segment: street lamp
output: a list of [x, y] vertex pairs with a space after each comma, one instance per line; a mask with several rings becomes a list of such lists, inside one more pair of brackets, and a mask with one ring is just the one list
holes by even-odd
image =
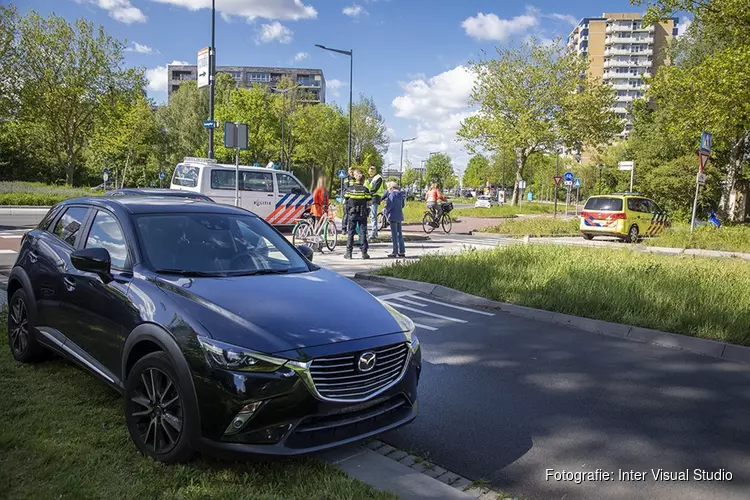
[[348, 149], [348, 159], [347, 170], [351, 169], [352, 151], [352, 108], [353, 86], [353, 50], [344, 50], [329, 48], [319, 44], [315, 44], [315, 46], [321, 49], [350, 56], [350, 71], [349, 86], [350, 90], [349, 95], [349, 126]]
[[406, 139], [401, 139], [400, 161], [400, 168], [401, 176], [403, 173], [403, 155], [404, 143], [406, 142], [410, 142], [416, 140], [416, 137], [412, 138]]
[[298, 85], [285, 89], [273, 88], [273, 90], [282, 94], [282, 103], [281, 126], [281, 162], [282, 166], [286, 169], [286, 164], [284, 160], [285, 156], [285, 130], [284, 126], [285, 112], [285, 98], [287, 93], [292, 90], [302, 87], [302, 85]]

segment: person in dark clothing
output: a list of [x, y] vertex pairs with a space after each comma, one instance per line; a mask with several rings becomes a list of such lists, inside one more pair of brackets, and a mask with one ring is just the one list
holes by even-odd
[[346, 252], [344, 258], [351, 259], [354, 242], [354, 236], [357, 231], [358, 225], [361, 229], [360, 234], [361, 250], [363, 259], [369, 259], [368, 251], [367, 230], [367, 218], [369, 209], [368, 205], [371, 199], [371, 195], [368, 189], [364, 185], [364, 173], [359, 169], [355, 169], [354, 174], [355, 182], [348, 187], [345, 194], [345, 212], [348, 221], [347, 230], [347, 239]]
[[[344, 180], [343, 185], [344, 192], [340, 195], [344, 197], [346, 193], [349, 187], [355, 183], [354, 174], [354, 167], [350, 167], [347, 172], [347, 176]], [[345, 208], [343, 213], [342, 222], [342, 232], [347, 233], [348, 229], [348, 214], [346, 208]], [[346, 207], [345, 203], [344, 207]]]

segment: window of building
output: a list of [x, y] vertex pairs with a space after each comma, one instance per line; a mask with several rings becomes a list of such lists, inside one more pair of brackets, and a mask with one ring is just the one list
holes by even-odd
[[239, 81], [242, 79], [242, 75], [241, 71], [220, 71], [217, 73], [222, 73], [230, 75], [233, 78], [237, 81]]
[[127, 247], [123, 233], [117, 221], [109, 213], [99, 210], [96, 214], [87, 239], [86, 240], [85, 248], [104, 248], [109, 252], [112, 266], [121, 269], [125, 268], [127, 261]]
[[53, 231], [56, 236], [70, 245], [74, 246], [79, 231], [82, 226], [88, 212], [88, 208], [80, 207], [72, 207], [67, 210], [58, 221]]
[[320, 81], [314, 79], [314, 77], [310, 75], [298, 75], [297, 78], [297, 83], [298, 85], [309, 86], [320, 86]]
[[269, 73], [261, 72], [250, 72], [246, 74], [249, 82], [270, 82], [271, 78]]
[[179, 85], [172, 85], [172, 92], [175, 92], [179, 90]]

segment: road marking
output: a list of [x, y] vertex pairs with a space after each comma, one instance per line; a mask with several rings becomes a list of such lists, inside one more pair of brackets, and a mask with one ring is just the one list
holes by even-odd
[[394, 307], [411, 311], [424, 315], [455, 322], [460, 323], [467, 323], [468, 321], [438, 314], [422, 310], [407, 306], [394, 302], [385, 302]]
[[412, 291], [403, 291], [399, 292], [395, 292], [390, 294], [375, 296], [382, 301], [386, 301], [390, 299], [393, 299], [405, 296], [409, 296], [413, 295], [418, 292]]
[[[426, 298], [419, 296], [415, 296], [412, 298], [419, 300], [440, 305], [456, 309], [474, 313], [483, 315], [488, 316], [493, 316], [496, 314], [483, 311], [473, 309], [466, 307], [459, 306]], [[403, 300], [402, 298], [398, 300]]]
[[23, 235], [0, 235], [0, 238], [7, 239], [19, 239], [23, 238]]
[[403, 302], [421, 307], [427, 307], [427, 305], [401, 297], [399, 297], [396, 299], [402, 302]]
[[437, 329], [437, 328], [421, 324], [417, 323], [414, 323], [415, 327], [424, 329], [432, 331], [436, 331]]
[[17, 252], [12, 250], [4, 249], [0, 249], [0, 254], [16, 254]]

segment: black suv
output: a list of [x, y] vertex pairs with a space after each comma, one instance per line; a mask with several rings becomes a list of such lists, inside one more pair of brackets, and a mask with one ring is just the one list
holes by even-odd
[[157, 188], [121, 188], [105, 192], [103, 196], [111, 197], [134, 196], [150, 196], [169, 197], [195, 199], [196, 200], [210, 202], [215, 202], [212, 198], [202, 194], [193, 192], [177, 190]]
[[142, 452], [161, 462], [185, 461], [196, 449], [282, 455], [302, 454], [368, 437], [410, 422], [416, 417], [421, 354], [413, 323], [350, 280], [314, 265], [304, 256], [310, 248], [295, 248], [271, 226], [250, 212], [225, 205], [177, 199], [125, 197], [72, 199], [54, 206], [37, 227], [25, 236], [8, 284], [9, 305], [8, 332], [12, 355], [22, 363], [42, 359], [47, 348], [71, 359], [125, 395], [125, 417], [132, 439]]

